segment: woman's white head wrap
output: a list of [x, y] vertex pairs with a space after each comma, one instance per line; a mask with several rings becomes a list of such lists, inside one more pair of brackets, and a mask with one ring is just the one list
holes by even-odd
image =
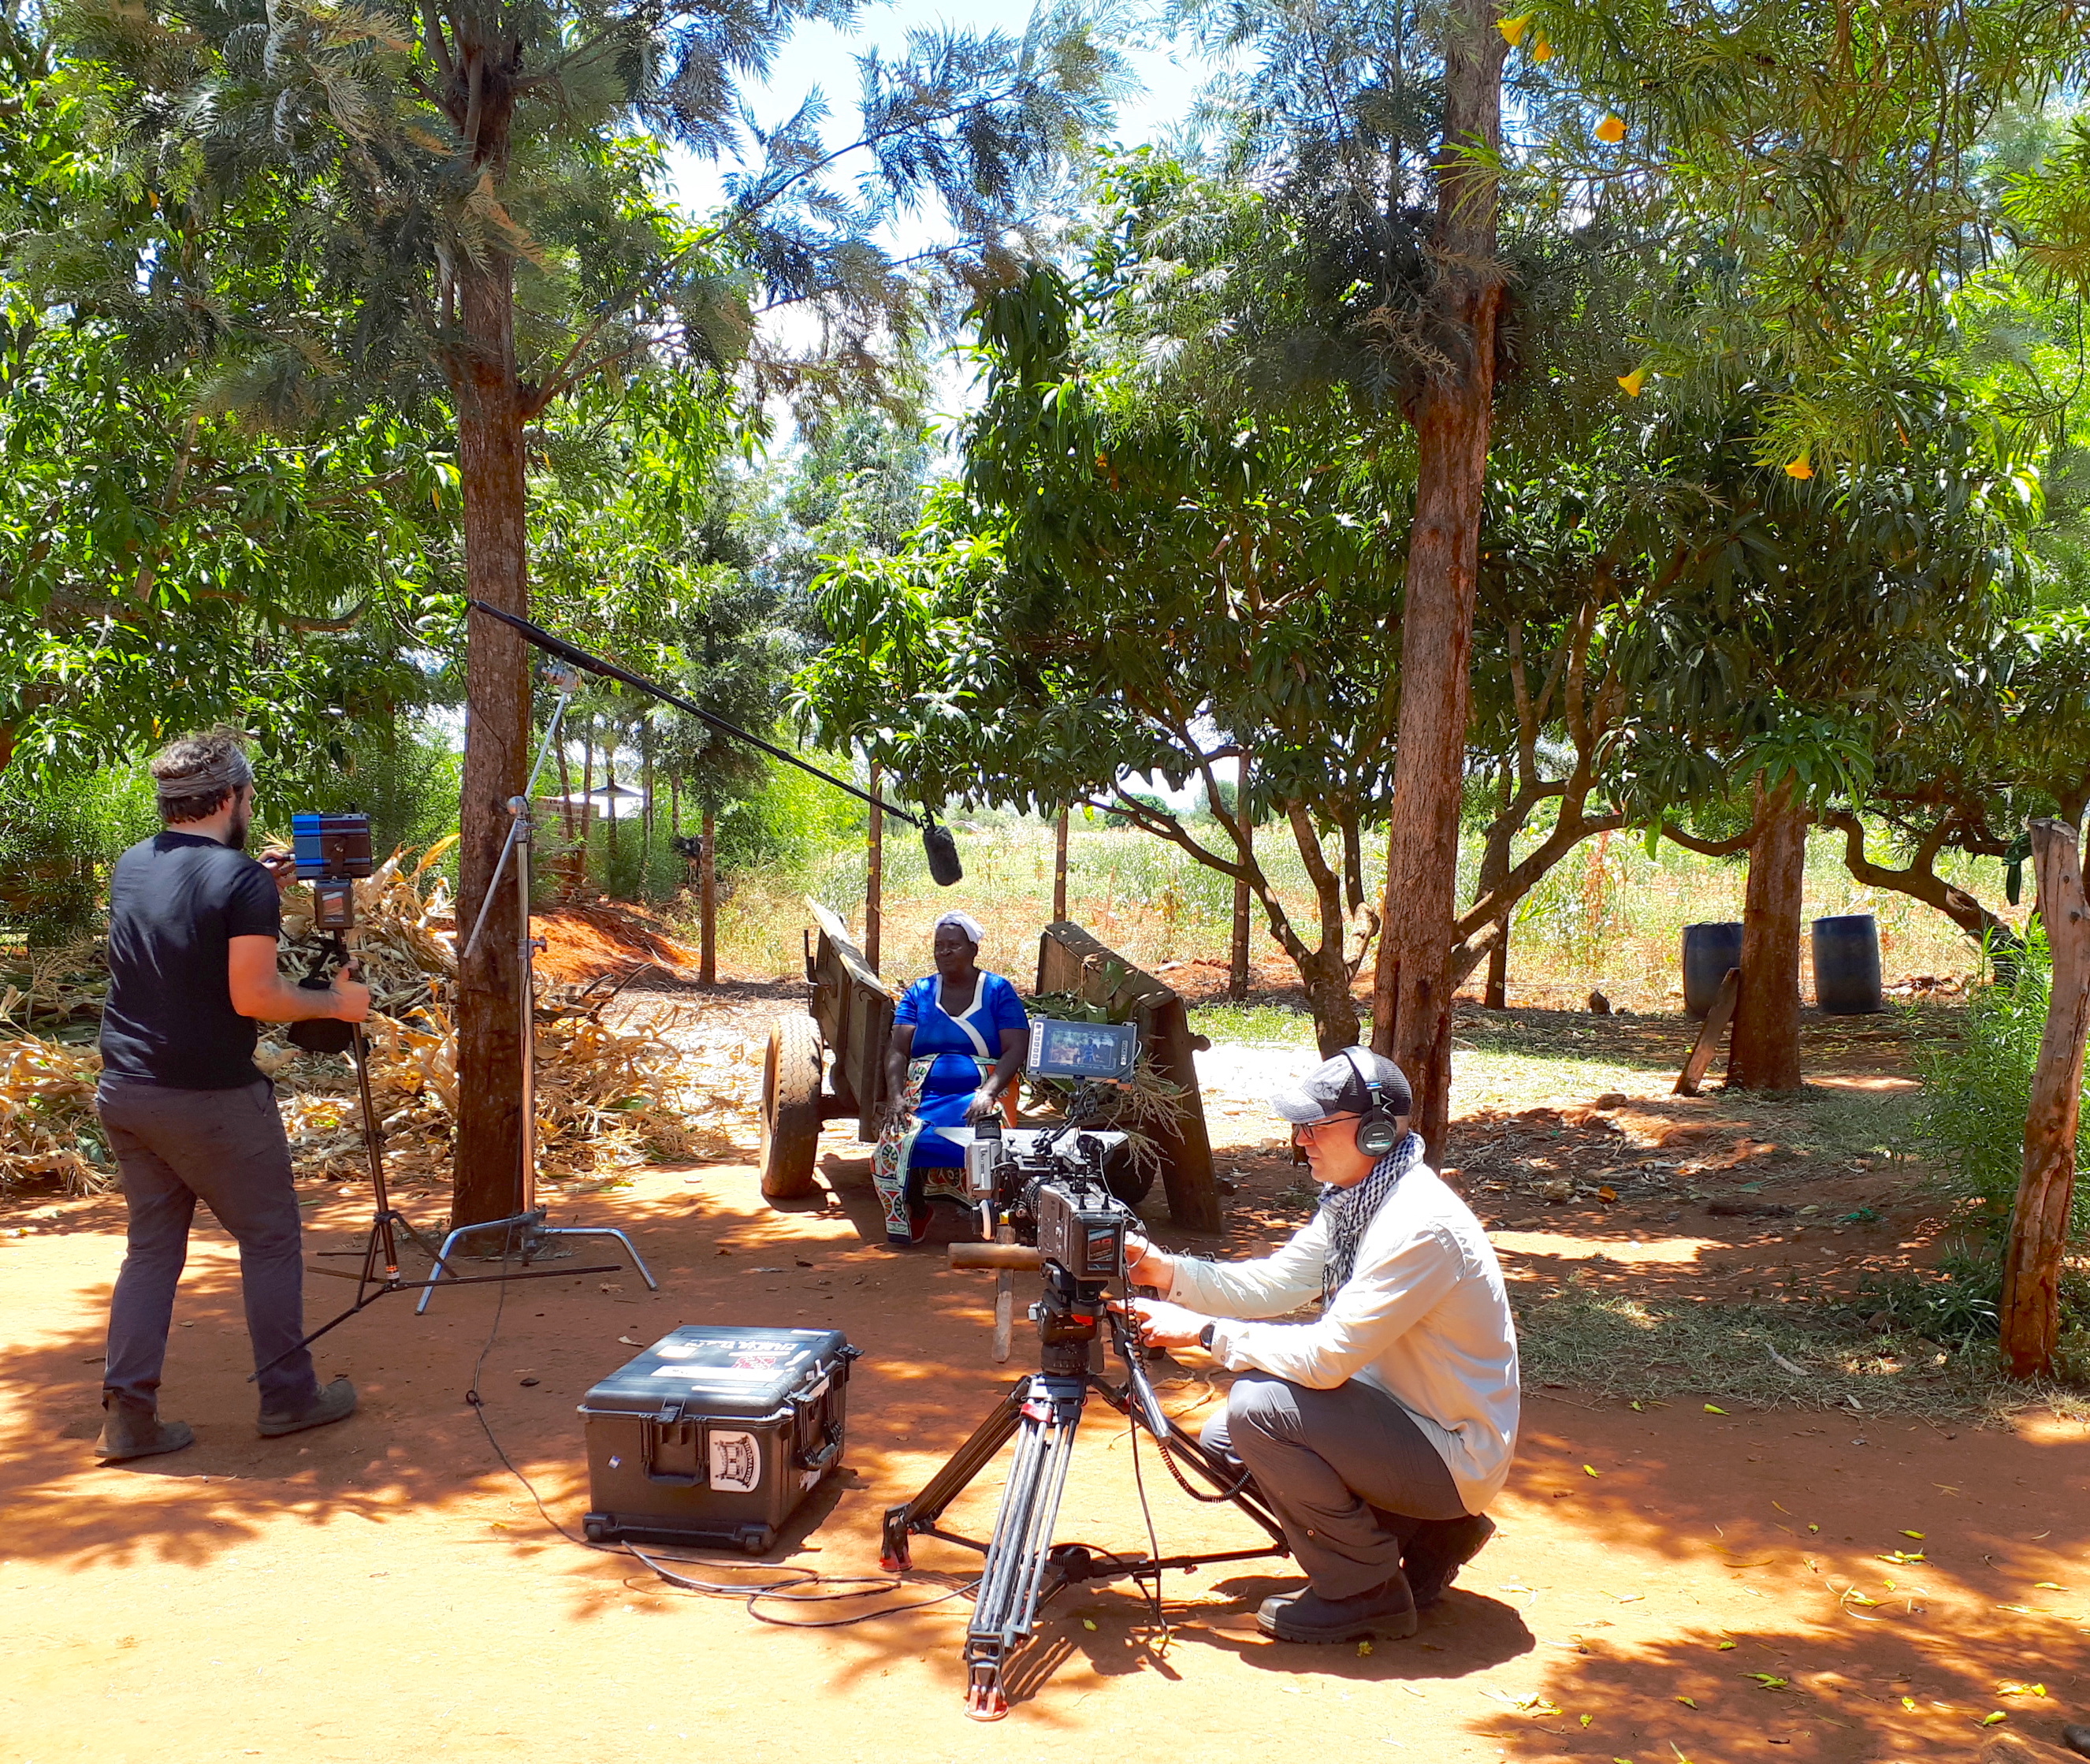
[[983, 942], [984, 929], [978, 921], [965, 912], [955, 910], [944, 914], [937, 920], [932, 936], [947, 927], [957, 928], [976, 949]]

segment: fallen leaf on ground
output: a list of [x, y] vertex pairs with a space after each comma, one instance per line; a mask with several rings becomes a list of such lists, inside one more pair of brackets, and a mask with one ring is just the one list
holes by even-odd
[[1716, 1405], [1708, 1403], [1704, 1405], [1704, 1412], [1713, 1414], [1725, 1415], [1728, 1412]]
[[1679, 1703], [1696, 1710], [1698, 1706], [1693, 1698], [1685, 1695], [1678, 1695], [1675, 1700]]
[[1593, 1478], [1598, 1477], [1602, 1474], [1589, 1465], [1585, 1464], [1582, 1467], [1585, 1474]]
[[2045, 1698], [2049, 1694], [2043, 1683], [2025, 1684], [2006, 1680], [1997, 1686], [1997, 1694], [2006, 1696], [2033, 1696]]
[[2006, 1711], [1997, 1710], [1982, 1718], [1980, 1724], [1985, 1726], [1993, 1725], [2005, 1721], [2007, 1718]]

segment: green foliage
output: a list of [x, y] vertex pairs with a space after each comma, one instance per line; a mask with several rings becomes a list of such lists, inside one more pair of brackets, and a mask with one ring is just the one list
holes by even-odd
[[[2023, 1166], [2025, 1125], [2050, 995], [2051, 959], [2036, 923], [2013, 976], [1977, 991], [1969, 1003], [1959, 1046], [1927, 1046], [1921, 1060], [1927, 1104], [1921, 1127], [1922, 1141], [1948, 1166], [1954, 1186], [1972, 1203], [1988, 1236], [1998, 1241], [2006, 1233]], [[2077, 1185], [2071, 1228], [2078, 1240], [2090, 1233], [2090, 1184]], [[2090, 1169], [2090, 1109], [2085, 1109], [2076, 1155], [2079, 1168]]]
[[151, 782], [137, 772], [107, 769], [62, 781], [40, 781], [26, 773], [0, 774], [0, 921], [27, 932], [32, 943], [60, 942], [92, 927], [105, 906], [106, 867], [119, 851], [160, 828]]

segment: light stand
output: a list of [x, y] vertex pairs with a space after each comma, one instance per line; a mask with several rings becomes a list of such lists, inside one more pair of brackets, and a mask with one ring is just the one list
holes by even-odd
[[[501, 1254], [504, 1260], [518, 1250], [523, 1264], [554, 1252], [549, 1240], [563, 1237], [615, 1238], [652, 1291], [659, 1284], [625, 1233], [613, 1227], [550, 1227], [546, 1209], [536, 1204], [535, 1033], [534, 957], [540, 944], [531, 931], [534, 820], [531, 807], [539, 780], [562, 734], [564, 719], [578, 682], [578, 674], [569, 667], [552, 672], [561, 693], [523, 794], [509, 799], [511, 823], [470, 938], [460, 955], [460, 966], [477, 950], [505, 871], [513, 864], [519, 920], [520, 1005], [521, 1210], [509, 1217], [455, 1227], [445, 1237], [415, 1314], [423, 1314], [445, 1271], [454, 1248], [461, 1241], [496, 1231], [505, 1233]], [[621, 1264], [577, 1269], [544, 1271], [513, 1277], [547, 1277], [617, 1271]], [[452, 1276], [449, 1284], [467, 1284], [467, 1279]]]

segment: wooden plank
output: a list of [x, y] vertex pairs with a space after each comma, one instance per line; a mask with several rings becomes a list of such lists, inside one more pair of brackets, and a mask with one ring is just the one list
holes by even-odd
[[1158, 1074], [1181, 1088], [1185, 1106], [1176, 1119], [1155, 1132], [1172, 1221], [1187, 1230], [1215, 1233], [1223, 1229], [1223, 1215], [1215, 1182], [1210, 1141], [1194, 1064], [1195, 1040], [1189, 1029], [1186, 1009], [1174, 989], [1113, 953], [1078, 925], [1062, 921], [1048, 927], [1040, 939], [1037, 991], [1072, 993], [1135, 1025]]
[[2080, 833], [2075, 827], [2053, 820], [2038, 820], [2030, 824], [2038, 913], [2052, 955], [2052, 983], [2038, 1064], [2034, 1071], [2024, 1134], [2022, 1170], [2006, 1254], [2001, 1314], [2001, 1352], [2013, 1373], [2023, 1378], [2052, 1372], [2060, 1322], [2060, 1276], [2067, 1247], [2086, 1048], [2090, 1035], [2090, 897], [2086, 897]]
[[1718, 1050], [1720, 1039], [1735, 1013], [1740, 993], [1741, 970], [1735, 967], [1727, 970], [1699, 1033], [1698, 1039], [1675, 1086], [1674, 1094], [1694, 1097]]

